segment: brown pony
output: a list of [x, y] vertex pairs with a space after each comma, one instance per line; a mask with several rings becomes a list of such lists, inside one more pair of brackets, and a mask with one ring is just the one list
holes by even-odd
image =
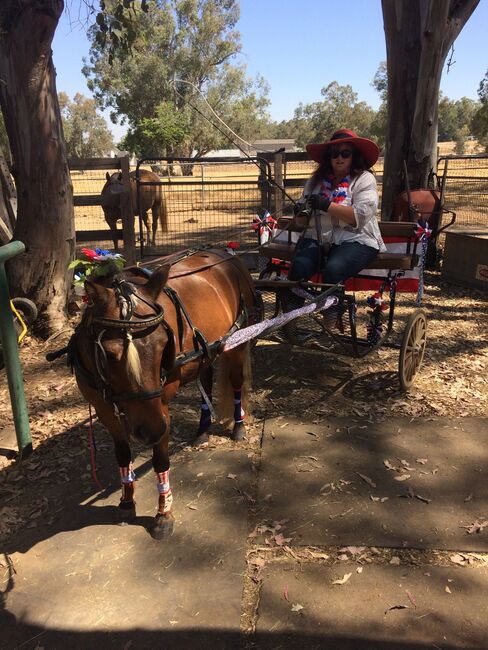
[[[139, 202], [137, 193], [136, 171], [129, 173], [130, 182], [132, 209], [135, 216], [140, 216], [146, 228], [148, 244], [154, 245], [159, 220], [163, 232], [167, 229], [167, 207], [164, 200], [160, 177], [154, 172], [139, 168], [139, 179], [142, 183], [139, 188]], [[118, 172], [111, 175], [107, 172], [106, 181], [101, 193], [101, 203], [106, 221], [110, 228], [115, 250], [118, 250], [117, 221], [121, 219], [121, 210], [120, 201], [123, 190], [122, 173]], [[143, 183], [160, 183], [157, 185], [144, 185]], [[152, 214], [152, 220], [147, 216], [150, 209]]]
[[161, 265], [152, 273], [146, 269], [131, 267], [114, 276], [87, 283], [88, 304], [67, 349], [81, 393], [94, 407], [99, 418], [112, 435], [122, 483], [122, 496], [118, 510], [123, 518], [135, 517], [134, 482], [130, 444], [131, 438], [153, 448], [153, 463], [159, 495], [158, 510], [149, 531], [157, 540], [171, 534], [173, 526], [172, 499], [169, 477], [168, 445], [170, 425], [169, 404], [181, 385], [197, 380], [202, 394], [202, 406], [196, 444], [207, 443], [211, 418], [212, 365], [219, 355], [219, 368], [234, 414], [233, 440], [241, 440], [245, 434], [241, 395], [247, 378], [245, 370], [249, 355], [247, 343], [222, 353], [227, 334], [255, 320], [255, 295], [249, 273], [237, 257], [223, 251], [204, 250], [182, 253], [177, 261]]

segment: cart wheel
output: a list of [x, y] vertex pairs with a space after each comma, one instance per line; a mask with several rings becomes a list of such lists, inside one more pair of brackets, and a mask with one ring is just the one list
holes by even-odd
[[400, 349], [399, 364], [399, 379], [402, 390], [407, 391], [411, 386], [422, 363], [426, 344], [427, 319], [424, 310], [415, 310], [409, 317], [404, 331]]

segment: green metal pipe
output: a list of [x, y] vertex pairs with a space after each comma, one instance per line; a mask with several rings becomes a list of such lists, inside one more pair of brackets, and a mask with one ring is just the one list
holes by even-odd
[[32, 452], [32, 443], [27, 406], [24, 392], [22, 368], [20, 362], [17, 339], [17, 334], [15, 330], [13, 316], [10, 306], [10, 301], [7, 277], [5, 269], [5, 262], [25, 251], [25, 245], [19, 241], [14, 241], [0, 247], [0, 336], [8, 383], [18, 447], [21, 457], [24, 458]]

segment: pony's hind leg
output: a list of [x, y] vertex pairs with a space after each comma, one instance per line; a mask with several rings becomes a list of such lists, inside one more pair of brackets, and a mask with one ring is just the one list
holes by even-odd
[[[244, 408], [246, 403], [250, 376], [250, 365], [249, 344], [245, 344], [222, 354], [221, 361], [220, 394], [223, 399], [222, 409], [228, 417], [232, 414], [234, 424], [231, 436], [232, 440], [239, 441], [244, 439], [246, 433]], [[224, 394], [229, 395], [229, 383], [232, 390], [233, 400], [229, 403], [229, 399], [225, 400]], [[227, 376], [227, 391], [225, 384], [224, 372]]]
[[[209, 439], [208, 430], [210, 429], [212, 422], [210, 409], [202, 394], [202, 396], [199, 427], [193, 445], [197, 447], [208, 445]], [[208, 366], [201, 371], [200, 376], [200, 380], [202, 387], [205, 392], [208, 399], [212, 402], [213, 366]]]

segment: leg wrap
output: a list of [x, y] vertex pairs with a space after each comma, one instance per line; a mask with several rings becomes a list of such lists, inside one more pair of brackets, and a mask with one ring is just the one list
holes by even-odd
[[[197, 435], [204, 433], [211, 425], [211, 415], [209, 407], [204, 400], [201, 404], [200, 420]], [[208, 396], [211, 402], [212, 401], [212, 397], [210, 393]]]
[[169, 478], [169, 470], [160, 473], [156, 473], [156, 480], [159, 497], [158, 509], [158, 513], [162, 514], [166, 514], [171, 512], [172, 508], [172, 495]]
[[123, 467], [119, 467], [121, 482], [122, 489], [121, 502], [128, 502], [133, 501], [134, 497], [134, 485], [136, 478], [132, 463], [130, 463], [129, 466]]
[[235, 423], [243, 423], [245, 414], [242, 408], [241, 399], [241, 389], [237, 390], [234, 390], [234, 419]]

